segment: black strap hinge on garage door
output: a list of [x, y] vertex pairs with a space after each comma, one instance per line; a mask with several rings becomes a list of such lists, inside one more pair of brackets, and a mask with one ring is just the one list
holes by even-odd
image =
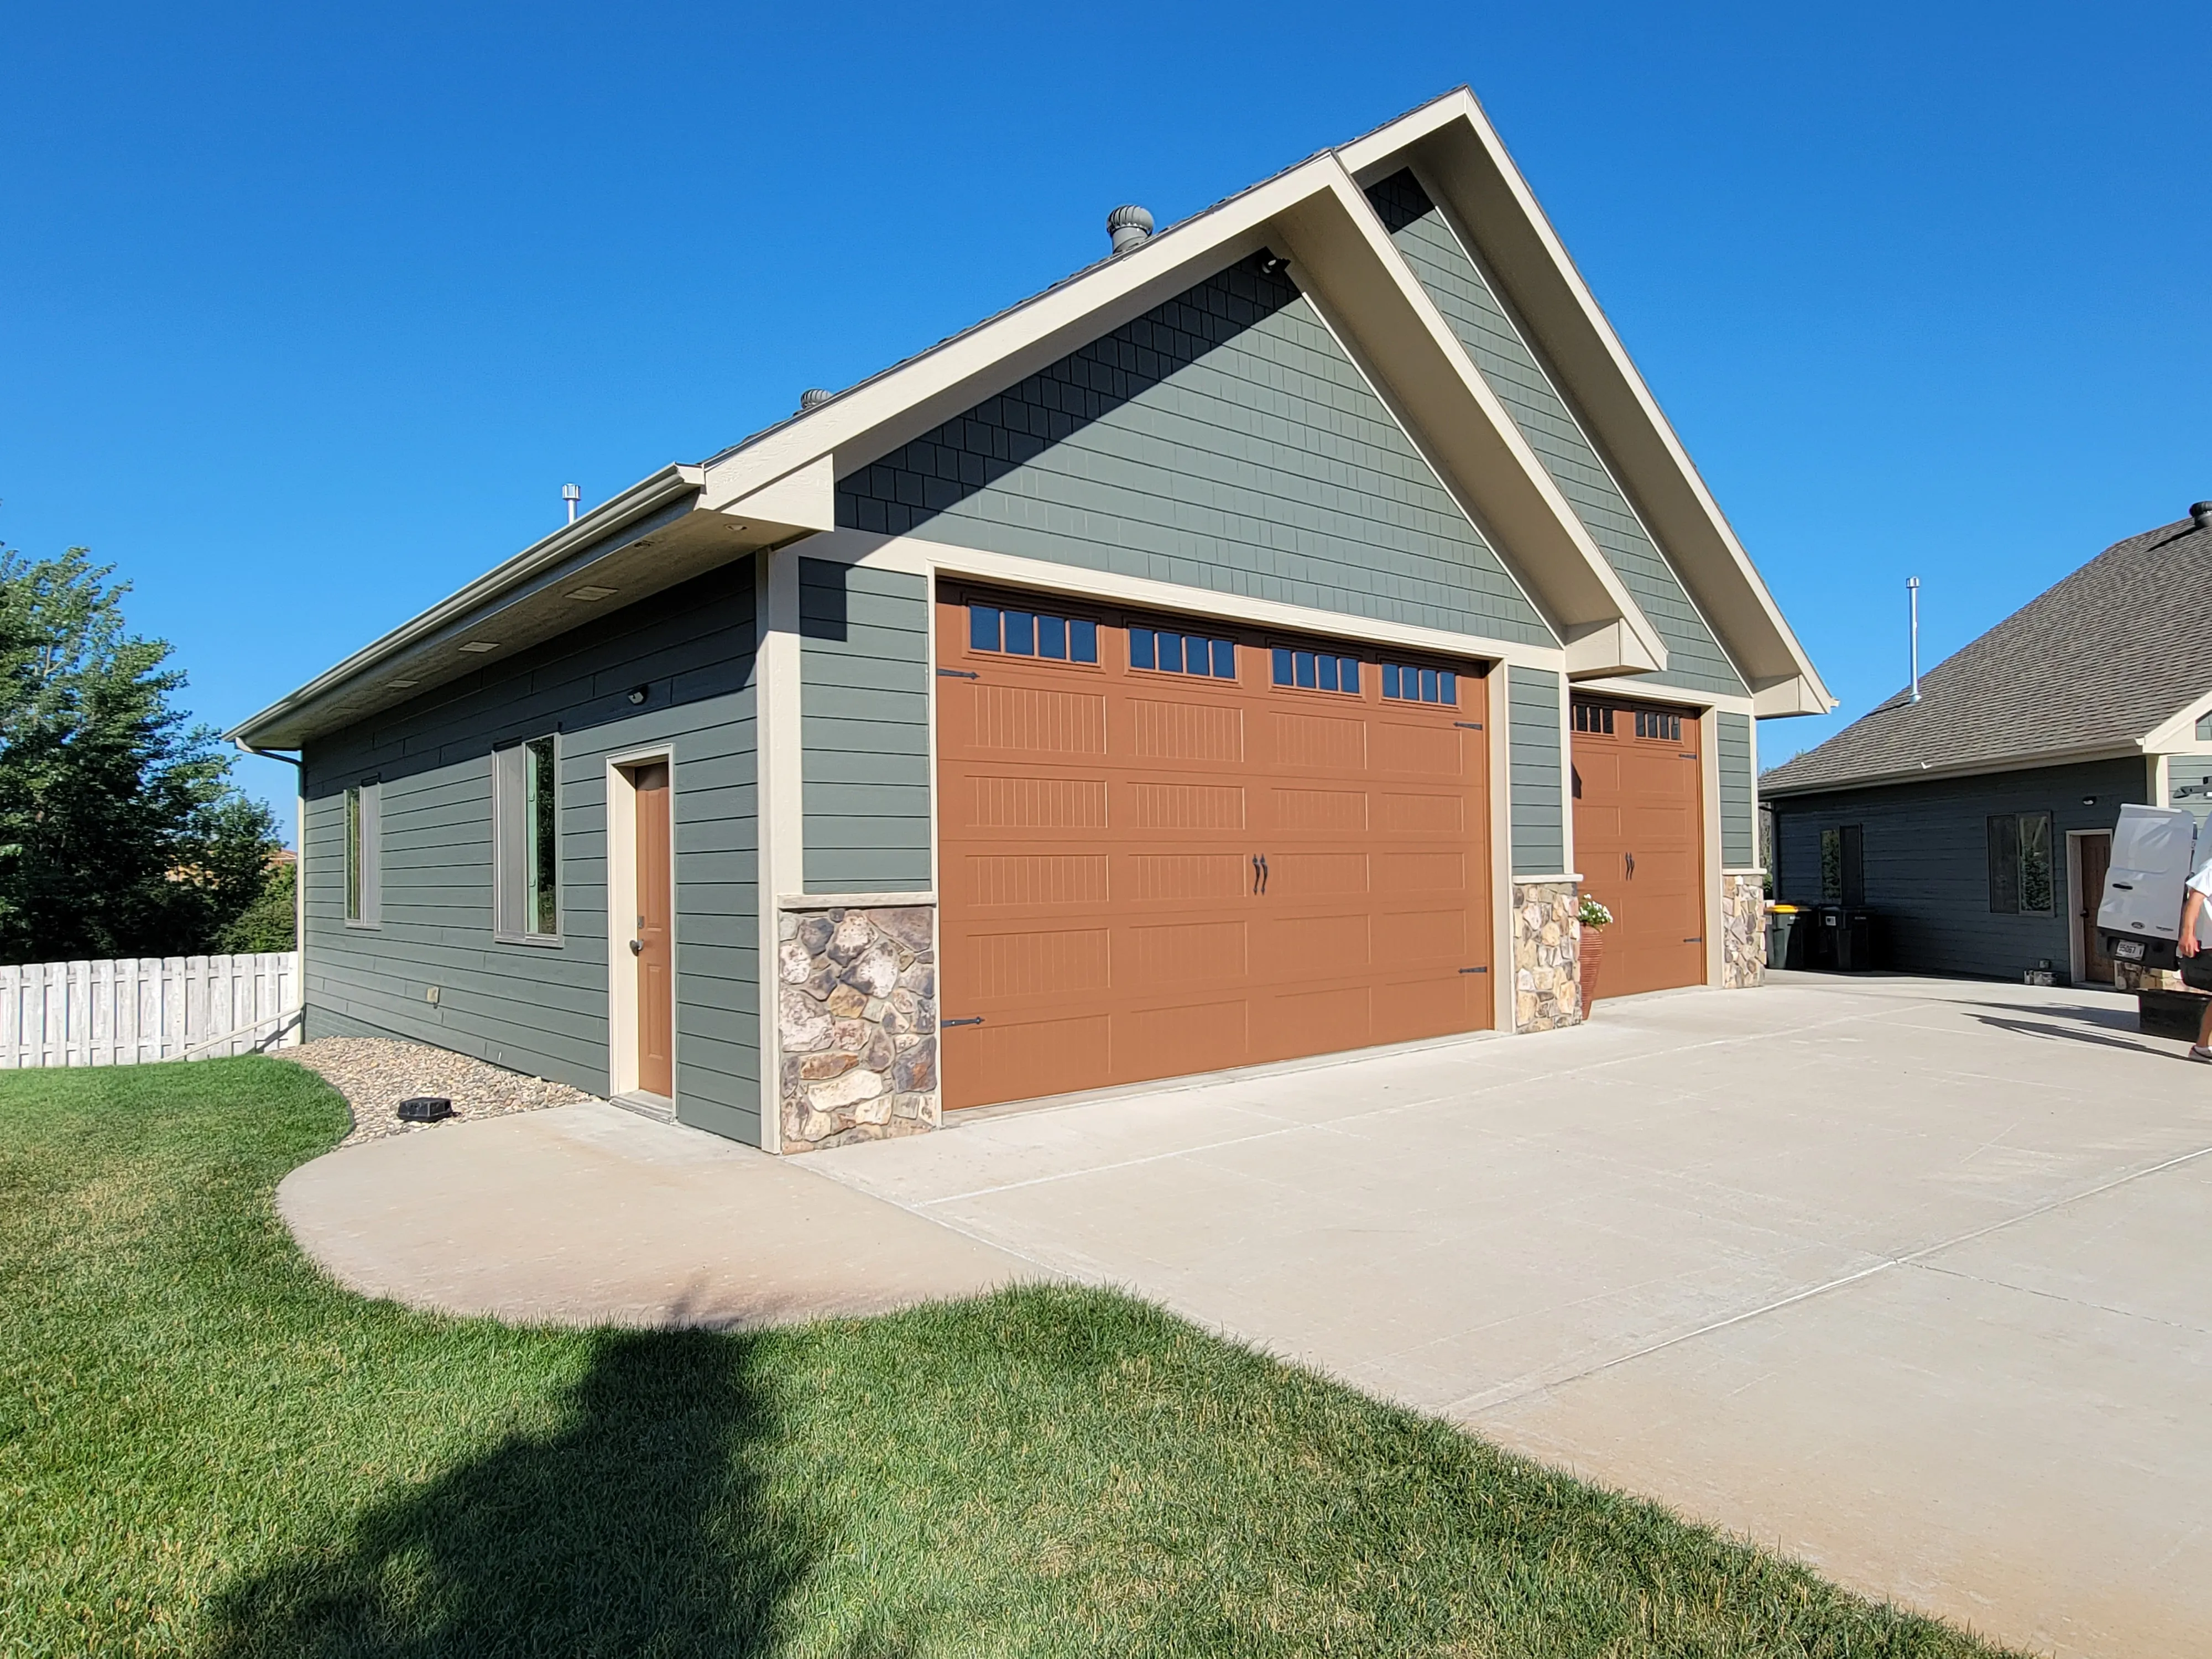
[[980, 678], [979, 673], [969, 671], [962, 671], [940, 667], [936, 672], [938, 678], [961, 678], [973, 680]]
[[1463, 968], [1458, 970], [1461, 975], [1479, 974], [1486, 974], [1489, 970], [1486, 965]]
[[1702, 936], [1686, 938], [1681, 942], [1689, 943], [1702, 943]]
[[979, 1025], [986, 1022], [983, 1017], [939, 1020], [939, 1030]]
[[1455, 726], [1461, 729], [1467, 729], [1480, 731], [1484, 729], [1483, 726], [1480, 723], [1459, 721], [1454, 721]]

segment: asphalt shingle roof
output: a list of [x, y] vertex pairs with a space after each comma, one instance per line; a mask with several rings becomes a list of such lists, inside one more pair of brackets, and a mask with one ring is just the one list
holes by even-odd
[[1918, 704], [1901, 692], [1824, 743], [1763, 775], [1761, 793], [1775, 795], [1906, 776], [1923, 770], [1954, 772], [2132, 744], [2212, 689], [2212, 532], [2185, 520], [2120, 541], [1923, 676]]

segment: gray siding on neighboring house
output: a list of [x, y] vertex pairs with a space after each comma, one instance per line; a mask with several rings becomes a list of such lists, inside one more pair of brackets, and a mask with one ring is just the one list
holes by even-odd
[[1553, 672], [1509, 665], [1505, 669], [1509, 715], [1509, 797], [1512, 868], [1516, 876], [1563, 874], [1565, 863], [1560, 738], [1562, 677]]
[[[2066, 832], [2112, 829], [2123, 803], [2145, 801], [2148, 779], [2140, 759], [2122, 760], [1768, 799], [1776, 817], [1778, 898], [1798, 902], [1820, 902], [1820, 830], [1850, 824], [1861, 825], [1866, 907], [1877, 916], [1876, 963], [1907, 971], [2013, 977], [2047, 959], [2063, 976], [2067, 969], [2080, 896], [2067, 892]], [[1987, 817], [1993, 815], [2048, 811], [2053, 818], [2054, 902], [2051, 915], [1993, 914], [1990, 908]]]
[[1722, 860], [1725, 868], [1743, 868], [1756, 866], [1758, 860], [1751, 716], [1723, 711], [1716, 714], [1721, 817]]
[[1589, 533], [1668, 647], [1668, 669], [1644, 678], [1653, 683], [1723, 693], [1745, 694], [1747, 687], [1574, 417], [1552, 378], [1480, 267], [1410, 172], [1401, 172], [1374, 186], [1368, 193], [1398, 247]]
[[[666, 740], [675, 748], [677, 1105], [683, 1121], [757, 1144], [759, 1133], [754, 577], [746, 560], [617, 612], [307, 746], [303, 772], [306, 1018], [308, 1036], [389, 1036], [424, 1042], [602, 1094], [609, 1088], [605, 775], [608, 754]], [[560, 786], [560, 927], [558, 947], [495, 942], [491, 755], [494, 745], [557, 732]], [[356, 928], [344, 921], [344, 788], [369, 777], [381, 777], [381, 927]], [[634, 707], [627, 693], [642, 684], [648, 701]]]
[[925, 538], [1355, 616], [1550, 646], [1557, 639], [1304, 297], [1285, 277], [1264, 276], [1248, 259], [838, 482], [838, 525]]
[[2172, 756], [2167, 761], [2167, 805], [2188, 809], [2197, 819], [2201, 829], [2212, 817], [2212, 756]]
[[915, 891], [930, 886], [930, 794], [928, 774], [927, 582], [921, 576], [802, 557], [799, 562], [805, 842], [804, 878], [808, 892]]

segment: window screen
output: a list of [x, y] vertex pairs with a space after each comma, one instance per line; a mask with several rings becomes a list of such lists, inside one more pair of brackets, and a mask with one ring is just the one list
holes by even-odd
[[1987, 820], [1989, 907], [1991, 913], [2048, 915], [2055, 913], [2052, 818], [2048, 811], [1990, 816]]
[[1844, 881], [1843, 831], [1832, 826], [1820, 830], [1820, 884], [1822, 902], [1834, 904], [1844, 903]]
[[371, 779], [345, 790], [345, 919], [350, 925], [374, 926], [380, 924], [380, 782]]
[[1987, 855], [1989, 909], [1994, 914], [2017, 914], [2021, 908], [2019, 818], [2017, 815], [1993, 815], [1987, 818]]
[[494, 757], [496, 830], [496, 933], [506, 939], [550, 941], [559, 936], [558, 764], [556, 738], [550, 735], [495, 751]]

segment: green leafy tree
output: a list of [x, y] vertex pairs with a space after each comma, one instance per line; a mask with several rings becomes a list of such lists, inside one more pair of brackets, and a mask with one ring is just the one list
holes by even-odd
[[57, 559], [34, 560], [0, 549], [0, 962], [199, 953], [216, 948], [222, 932], [263, 894], [278, 842], [271, 814], [230, 782], [230, 760], [210, 728], [189, 726], [170, 699], [185, 684], [166, 643], [128, 633], [120, 604], [129, 585], [112, 580], [112, 567], [93, 565], [85, 549], [71, 549]]
[[296, 948], [296, 865], [287, 863], [271, 867], [259, 896], [220, 933], [215, 948], [224, 953], [286, 952]]

